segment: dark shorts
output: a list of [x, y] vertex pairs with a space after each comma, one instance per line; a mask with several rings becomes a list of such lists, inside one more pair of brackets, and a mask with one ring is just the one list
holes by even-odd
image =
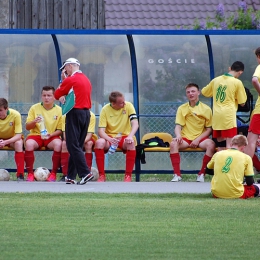
[[213, 130], [212, 137], [215, 138], [233, 138], [236, 134], [237, 136], [237, 127], [235, 127], [230, 129], [224, 130]]

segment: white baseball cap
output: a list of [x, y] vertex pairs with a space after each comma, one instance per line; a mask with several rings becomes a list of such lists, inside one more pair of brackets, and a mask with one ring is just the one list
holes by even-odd
[[64, 62], [63, 63], [62, 68], [61, 66], [60, 70], [63, 70], [66, 65], [69, 64], [78, 64], [76, 65], [80, 66], [80, 64], [78, 60], [74, 58], [70, 58], [68, 59]]

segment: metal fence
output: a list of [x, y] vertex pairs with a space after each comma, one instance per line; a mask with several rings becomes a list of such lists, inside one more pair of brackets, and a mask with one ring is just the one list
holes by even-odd
[[[162, 103], [144, 103], [141, 108], [142, 114], [139, 115], [139, 126], [140, 124], [139, 133], [140, 137], [149, 132], [167, 132], [174, 135], [175, 119], [177, 109], [180, 103], [174, 102], [166, 102]], [[172, 173], [172, 168], [170, 159], [168, 153], [159, 153], [155, 152], [146, 154], [146, 164], [141, 164], [141, 173], [151, 173], [155, 171], [168, 173]], [[201, 165], [203, 153], [193, 152], [186, 153], [181, 153], [181, 168], [184, 173], [193, 173], [199, 170]], [[108, 173], [123, 173], [125, 169], [125, 155], [122, 153], [115, 153], [114, 155], [105, 155], [105, 168]], [[52, 168], [52, 151], [35, 151], [35, 162], [34, 167], [36, 168], [41, 166], [50, 169]], [[9, 170], [10, 171], [16, 171], [16, 167], [14, 159], [14, 151], [0, 151], [0, 159], [1, 167]], [[22, 114], [22, 119], [24, 138], [30, 133], [24, 128], [28, 111], [32, 104], [26, 103], [23, 104], [19, 103], [10, 103], [9, 106], [14, 109], [18, 110]], [[96, 167], [95, 156], [93, 153], [93, 167]], [[98, 126], [98, 120], [97, 118], [96, 131]]]

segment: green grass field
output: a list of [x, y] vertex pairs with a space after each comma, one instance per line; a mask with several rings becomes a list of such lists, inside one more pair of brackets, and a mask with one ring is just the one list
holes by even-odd
[[59, 193], [0, 193], [0, 200], [1, 211], [0, 216], [0, 260], [17, 259], [101, 259], [138, 259], [142, 260], [149, 259], [240, 259], [258, 259], [259, 255], [258, 245], [259, 199], [239, 200], [231, 200], [213, 199], [210, 194], [116, 194], [82, 193], [63, 194]]

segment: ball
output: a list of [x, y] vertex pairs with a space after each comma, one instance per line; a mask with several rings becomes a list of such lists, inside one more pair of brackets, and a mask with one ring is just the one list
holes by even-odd
[[97, 181], [99, 177], [99, 173], [97, 169], [95, 167], [91, 167], [91, 171], [94, 176], [95, 177], [91, 180], [93, 181]]
[[8, 171], [4, 169], [0, 169], [0, 181], [9, 181], [10, 179], [10, 175]]
[[34, 176], [37, 181], [46, 181], [50, 174], [49, 170], [47, 168], [43, 167], [38, 167], [34, 172]]

